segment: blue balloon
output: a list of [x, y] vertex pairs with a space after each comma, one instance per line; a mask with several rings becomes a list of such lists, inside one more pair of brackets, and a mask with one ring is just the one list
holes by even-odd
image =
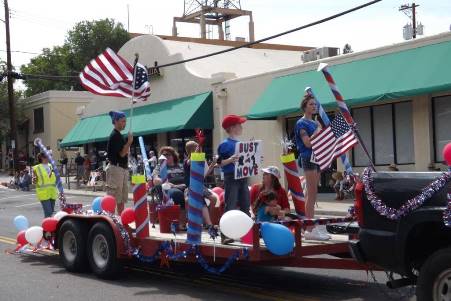
[[95, 212], [99, 212], [103, 209], [101, 209], [101, 205], [102, 197], [97, 197], [93, 200], [92, 205], [92, 210]]
[[14, 217], [14, 225], [18, 231], [20, 231], [25, 230], [29, 228], [29, 224], [28, 220], [25, 216], [21, 215]]
[[285, 226], [280, 224], [264, 222], [261, 226], [261, 231], [263, 239], [268, 250], [272, 253], [276, 255], [284, 255], [288, 254], [293, 251], [295, 241], [294, 236], [289, 229]]

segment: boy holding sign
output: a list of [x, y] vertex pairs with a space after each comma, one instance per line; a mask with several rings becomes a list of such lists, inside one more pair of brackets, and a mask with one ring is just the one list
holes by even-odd
[[[246, 214], [249, 215], [250, 204], [249, 195], [248, 182], [246, 177], [237, 179], [235, 179], [235, 162], [239, 161], [239, 156], [235, 153], [236, 145], [239, 141], [238, 138], [242, 133], [242, 125], [247, 119], [236, 115], [227, 115], [223, 118], [222, 125], [223, 129], [227, 132], [228, 136], [218, 147], [218, 163], [221, 167], [224, 174], [224, 190], [225, 212], [236, 209], [237, 207]], [[233, 239], [228, 239], [222, 236], [222, 243], [225, 244], [232, 243]]]

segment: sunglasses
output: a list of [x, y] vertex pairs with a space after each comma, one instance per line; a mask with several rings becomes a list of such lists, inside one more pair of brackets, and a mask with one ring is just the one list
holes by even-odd
[[172, 156], [172, 154], [170, 153], [163, 153], [162, 155], [166, 157], [168, 156]]

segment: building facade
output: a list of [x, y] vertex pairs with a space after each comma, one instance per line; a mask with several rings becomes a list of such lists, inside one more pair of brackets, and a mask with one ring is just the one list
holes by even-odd
[[[194, 136], [194, 128], [199, 127], [206, 129], [209, 134], [209, 155], [213, 154], [225, 135], [220, 125], [224, 115], [231, 114], [247, 116], [251, 119], [245, 123], [243, 139], [262, 139], [265, 164], [280, 166], [281, 140], [283, 136], [292, 136], [294, 123], [302, 115], [298, 107], [306, 86], [310, 86], [315, 90], [325, 109], [332, 113], [337, 107], [322, 75], [315, 70], [320, 62], [327, 62], [350, 108], [365, 143], [370, 151], [371, 159], [379, 170], [385, 170], [389, 164], [396, 164], [402, 170], [427, 170], [432, 163], [443, 170], [441, 148], [451, 140], [451, 77], [450, 68], [451, 34], [446, 33], [357, 53], [348, 54], [306, 63], [301, 62], [301, 51], [274, 49], [254, 49], [244, 48], [216, 56], [162, 68], [151, 79], [152, 94], [148, 102], [136, 104], [135, 112], [140, 112], [133, 132], [137, 135], [143, 135], [146, 141], [156, 149], [164, 145], [173, 145], [183, 152], [183, 143]], [[120, 49], [119, 54], [129, 61], [133, 60], [135, 53], [139, 53], [141, 63], [150, 66], [166, 64], [229, 48], [225, 46], [199, 43], [192, 39], [187, 41], [167, 40], [150, 35], [133, 38]], [[92, 143], [105, 143], [112, 126], [106, 114], [111, 109], [130, 110], [127, 102], [110, 103], [107, 98], [88, 104], [81, 119], [63, 141], [63, 145], [70, 146]], [[359, 172], [368, 162], [358, 145], [350, 154], [353, 164]], [[108, 129], [89, 136], [82, 129], [89, 124]]]

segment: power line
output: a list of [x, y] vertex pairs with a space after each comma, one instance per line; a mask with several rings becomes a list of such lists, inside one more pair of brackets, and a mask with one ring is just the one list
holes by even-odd
[[[10, 52], [20, 53], [27, 54], [40, 55], [41, 53], [30, 52], [26, 51], [16, 50], [11, 50]], [[1, 52], [5, 52], [8, 50], [0, 49]]]

